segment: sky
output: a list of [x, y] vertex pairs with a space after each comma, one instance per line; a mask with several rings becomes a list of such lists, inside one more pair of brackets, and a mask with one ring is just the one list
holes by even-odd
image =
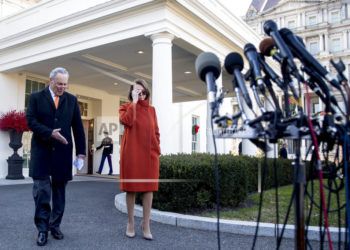
[[221, 0], [222, 3], [230, 10], [235, 14], [240, 17], [240, 16], [244, 16], [249, 6], [252, 1], [253, 0]]

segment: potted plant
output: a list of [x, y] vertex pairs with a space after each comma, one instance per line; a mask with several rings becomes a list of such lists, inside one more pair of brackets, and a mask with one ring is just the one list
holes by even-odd
[[24, 131], [29, 131], [29, 128], [27, 124], [25, 112], [23, 111], [12, 110], [8, 112], [0, 115], [0, 130], [4, 131], [8, 131], [10, 136], [10, 141], [9, 145], [15, 152], [7, 159], [8, 165], [8, 174], [5, 179], [25, 179], [22, 173], [23, 163], [24, 161], [22, 157], [17, 154], [18, 149], [22, 147], [22, 136]]

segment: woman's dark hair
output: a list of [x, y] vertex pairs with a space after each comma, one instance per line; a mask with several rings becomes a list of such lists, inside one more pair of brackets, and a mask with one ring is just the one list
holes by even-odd
[[[148, 85], [146, 81], [142, 79], [136, 79], [134, 82], [134, 83], [142, 86], [143, 87], [146, 94], [146, 96], [145, 100], [148, 100], [150, 96], [150, 92], [148, 88]], [[134, 88], [134, 85], [131, 85], [129, 90], [128, 97], [129, 101], [132, 101], [132, 92]]]

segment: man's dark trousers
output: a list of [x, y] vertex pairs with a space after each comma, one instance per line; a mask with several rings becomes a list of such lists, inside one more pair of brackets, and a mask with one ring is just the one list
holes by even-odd
[[111, 155], [109, 154], [102, 154], [101, 162], [99, 168], [98, 172], [101, 173], [102, 173], [103, 168], [106, 157], [107, 157], [108, 162], [110, 170], [109, 169], [109, 174], [112, 174], [113, 172], [112, 168]]
[[[63, 215], [65, 206], [65, 189], [67, 182], [65, 181], [55, 181], [50, 179], [50, 177], [43, 179], [33, 179], [34, 183], [33, 188], [33, 195], [35, 203], [35, 212], [34, 221], [39, 232], [46, 232], [53, 228], [58, 229], [62, 220]], [[50, 205], [51, 197], [52, 193], [52, 211]]]

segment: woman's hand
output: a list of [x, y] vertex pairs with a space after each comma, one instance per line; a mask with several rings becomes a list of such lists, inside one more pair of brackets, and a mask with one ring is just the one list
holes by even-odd
[[133, 103], [137, 103], [139, 99], [139, 96], [140, 90], [138, 90], [134, 89], [133, 91], [132, 89], [132, 97]]

